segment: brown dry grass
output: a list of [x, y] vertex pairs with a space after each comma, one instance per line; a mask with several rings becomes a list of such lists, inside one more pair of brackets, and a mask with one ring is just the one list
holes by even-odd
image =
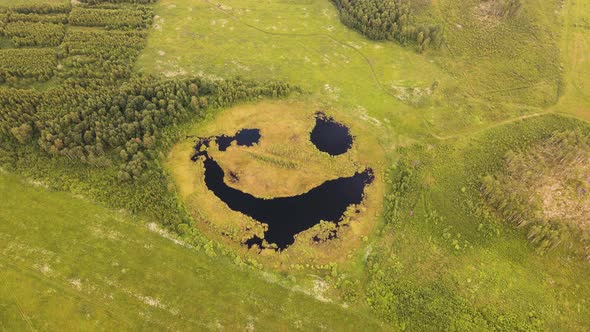
[[[223, 168], [226, 174], [226, 184], [259, 197], [291, 196], [303, 193], [328, 180], [343, 176], [349, 176], [368, 167], [373, 168], [377, 179], [365, 190], [365, 199], [359, 208], [361, 212], [350, 216], [348, 226], [339, 229], [338, 239], [316, 244], [311, 240], [315, 234], [313, 229], [300, 233], [295, 243], [283, 252], [266, 251], [257, 258], [277, 267], [284, 267], [294, 263], [315, 263], [322, 264], [332, 261], [343, 261], [363, 243], [363, 238], [371, 233], [380, 215], [384, 190], [383, 173], [385, 154], [378, 142], [378, 133], [369, 122], [356, 119], [356, 115], [323, 108], [314, 103], [295, 101], [280, 101], [238, 106], [221, 112], [213, 119], [197, 125], [186, 133], [203, 137], [223, 134], [233, 135], [242, 128], [260, 128], [262, 137], [259, 144], [252, 147], [231, 146], [223, 153], [210, 148], [210, 153]], [[204, 185], [204, 170], [201, 162], [194, 163], [190, 159], [193, 153], [194, 139], [188, 139], [177, 144], [169, 154], [166, 166], [174, 178], [178, 192], [197, 221], [201, 231], [237, 249], [237, 242], [241, 242], [255, 234], [261, 236], [266, 226], [242, 214], [231, 210]], [[309, 134], [315, 123], [314, 113], [318, 111], [323, 111], [348, 126], [355, 137], [353, 148], [343, 155], [332, 157], [317, 150], [309, 140]], [[236, 173], [240, 181], [233, 181], [228, 177], [229, 171]], [[238, 251], [247, 252], [247, 248], [242, 245]]]
[[573, 169], [571, 173], [576, 173], [580, 174], [579, 171], [583, 171], [587, 175], [583, 179], [575, 184], [558, 176], [544, 176], [533, 191], [540, 200], [541, 213], [544, 220], [554, 220], [574, 226], [586, 231], [590, 229], [590, 193], [587, 192], [590, 187], [590, 167], [586, 164]]
[[[226, 171], [226, 183], [237, 189], [264, 198], [292, 196], [304, 193], [328, 180], [352, 175], [357, 171], [362, 171], [367, 165], [367, 159], [363, 160], [358, 156], [372, 153], [365, 145], [355, 144], [350, 151], [340, 156], [332, 157], [317, 150], [310, 140], [310, 133], [315, 124], [314, 113], [319, 110], [312, 105], [292, 103], [287, 105], [266, 103], [261, 105], [251, 105], [240, 107], [238, 112], [224, 112], [218, 119], [210, 132], [218, 131], [216, 123], [223, 123], [222, 133], [231, 135], [243, 128], [260, 128], [262, 137], [259, 144], [253, 147], [233, 146], [222, 152], [212, 149], [211, 154]], [[240, 180], [230, 180], [229, 172], [236, 174]], [[348, 126], [352, 126], [352, 121], [346, 121]], [[353, 135], [357, 134], [353, 128]]]

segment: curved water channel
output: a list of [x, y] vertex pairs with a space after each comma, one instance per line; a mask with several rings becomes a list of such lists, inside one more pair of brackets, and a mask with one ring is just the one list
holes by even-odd
[[[264, 235], [266, 242], [276, 244], [279, 249], [283, 249], [294, 243], [296, 234], [308, 229], [323, 221], [338, 223], [349, 206], [355, 204], [359, 204], [363, 201], [365, 187], [372, 182], [374, 178], [372, 170], [368, 168], [349, 177], [344, 177], [327, 181], [305, 193], [294, 196], [268, 199], [256, 197], [250, 194], [231, 187], [225, 183], [224, 178], [225, 173], [221, 166], [206, 152], [212, 140], [216, 142], [220, 151], [225, 151], [234, 141], [240, 146], [251, 146], [259, 141], [261, 136], [259, 129], [242, 129], [233, 136], [224, 135], [198, 139], [195, 147], [196, 151], [192, 158], [193, 162], [203, 158], [205, 173], [205, 183], [208, 188], [231, 209], [242, 213], [269, 226]], [[353, 139], [348, 132], [348, 128], [338, 124], [337, 126], [331, 125], [322, 125], [320, 131], [326, 131], [334, 130], [338, 133], [315, 135], [319, 143], [324, 144], [323, 138], [331, 139], [343, 133], [347, 134], [350, 139], [349, 149]], [[262, 245], [262, 239], [255, 237], [245, 243], [250, 246], [255, 244]], [[340, 147], [337, 152], [342, 151], [342, 145], [330, 143], [324, 146], [335, 146]], [[348, 142], [345, 138], [338, 142]], [[345, 133], [341, 127], [347, 128]], [[328, 119], [329, 123], [335, 121]]]

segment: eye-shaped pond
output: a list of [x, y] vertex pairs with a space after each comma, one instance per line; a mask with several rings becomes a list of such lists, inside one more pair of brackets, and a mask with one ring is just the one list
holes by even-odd
[[348, 128], [342, 124], [329, 117], [323, 113], [319, 112], [315, 115], [316, 119], [316, 123], [310, 135], [310, 139], [319, 151], [325, 152], [333, 156], [344, 154], [350, 149], [353, 143], [353, 139]]
[[[218, 145], [220, 151], [225, 151], [235, 139], [238, 145], [251, 146], [261, 138], [258, 129], [243, 129], [234, 136], [219, 136], [200, 139], [195, 147], [196, 153], [192, 158], [193, 162], [203, 158], [206, 186], [211, 191], [231, 209], [242, 213], [258, 221], [268, 225], [268, 229], [265, 233], [265, 240], [269, 243], [275, 243], [279, 249], [283, 249], [294, 243], [296, 234], [306, 230], [323, 221], [338, 223], [349, 206], [362, 203], [365, 187], [372, 182], [374, 178], [372, 170], [368, 168], [349, 177], [343, 177], [327, 181], [305, 193], [289, 197], [283, 197], [268, 199], [256, 197], [227, 185], [224, 180], [224, 172], [222, 168], [206, 151], [213, 139]], [[259, 239], [252, 238], [247, 244], [262, 243]]]

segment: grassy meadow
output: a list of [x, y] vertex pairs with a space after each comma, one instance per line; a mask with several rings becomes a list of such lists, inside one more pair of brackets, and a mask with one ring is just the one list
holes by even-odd
[[567, 85], [563, 96], [555, 107], [557, 111], [571, 115], [590, 121], [590, 94], [588, 93], [590, 85], [590, 60], [587, 53], [590, 49], [590, 35], [588, 31], [590, 18], [590, 4], [583, 1], [565, 1], [563, 9], [561, 13], [562, 31], [561, 49], [564, 68], [564, 75]]
[[[526, 5], [527, 13], [507, 27], [502, 25], [490, 26], [481, 24], [477, 19], [461, 14], [463, 7], [476, 7], [476, 1], [434, 1], [426, 20], [442, 20], [447, 31], [448, 47], [419, 56], [413, 48], [400, 46], [391, 42], [373, 42], [341, 24], [336, 10], [329, 0], [303, 3], [244, 1], [202, 1], [162, 0], [156, 6], [156, 18], [147, 46], [137, 65], [139, 72], [158, 73], [167, 77], [188, 76], [197, 74], [226, 77], [236, 76], [261, 79], [282, 79], [299, 85], [321, 100], [341, 105], [343, 109], [355, 114], [366, 113], [384, 126], [396, 142], [404, 143], [431, 134], [445, 136], [483, 128], [495, 122], [542, 111], [543, 107], [556, 100], [559, 70], [555, 67], [559, 60], [556, 30], [546, 31], [555, 27], [557, 19], [550, 6]], [[540, 17], [549, 22], [547, 27], [539, 28], [533, 21]], [[542, 45], [545, 49], [529, 52], [531, 44]], [[523, 59], [517, 70], [511, 64], [514, 59]], [[523, 89], [523, 77], [531, 77], [527, 88]], [[543, 65], [545, 71], [537, 72], [535, 65]], [[531, 34], [546, 41], [531, 40]]]
[[435, 81], [445, 82], [452, 79], [427, 58], [416, 56], [415, 52], [388, 42], [375, 43], [367, 40], [357, 33], [344, 27], [339, 21], [338, 13], [329, 1], [321, 1], [297, 3], [287, 2], [231, 1], [215, 2], [173, 1], [165, 0], [158, 3], [155, 10], [157, 15], [146, 49], [138, 61], [137, 67], [140, 72], [161, 74], [165, 76], [176, 76], [200, 74], [225, 77], [238, 75], [242, 77], [262, 79], [280, 79], [299, 85], [322, 101], [337, 104], [344, 110], [355, 114], [364, 113], [385, 128], [395, 137], [403, 136], [407, 139], [425, 132], [427, 114], [435, 111], [426, 106], [418, 112], [408, 103], [423, 103], [421, 100], [401, 101], [408, 98], [405, 93], [400, 93], [395, 89], [415, 88], [421, 90], [428, 90]]
[[8, 331], [21, 330], [91, 330], [115, 329], [132, 330], [215, 330], [290, 329], [315, 330], [321, 327], [331, 330], [356, 330], [368, 327], [379, 329], [379, 324], [367, 317], [352, 315], [337, 304], [319, 301], [303, 292], [322, 297], [321, 291], [314, 292], [314, 285], [310, 284], [308, 289], [292, 290], [288, 280], [272, 275], [240, 268], [224, 257], [211, 257], [204, 252], [187, 246], [162, 230], [156, 224], [134, 218], [124, 213], [110, 211], [83, 198], [48, 190], [40, 183], [24, 182], [14, 175], [3, 173], [0, 177], [0, 212], [0, 309], [0, 329]]
[[[10, 165], [11, 172], [0, 172], [0, 330], [159, 330], [498, 331], [586, 331], [590, 329], [590, 259], [573, 251], [567, 239], [551, 250], [543, 250], [527, 236], [526, 228], [504, 220], [482, 197], [482, 178], [505, 173], [506, 155], [511, 151], [525, 152], [544, 143], [556, 130], [575, 129], [589, 135], [590, 107], [590, 4], [580, 1], [521, 0], [522, 6], [511, 16], [492, 15], [480, 0], [414, 1], [418, 22], [441, 24], [446, 38], [442, 48], [419, 53], [413, 45], [402, 46], [392, 41], [372, 41], [342, 24], [332, 1], [188, 0], [159, 0], [153, 7], [155, 15], [146, 45], [133, 66], [134, 74], [148, 74], [164, 80], [178, 78], [280, 80], [301, 88], [282, 101], [256, 100], [226, 108], [195, 106], [182, 123], [174, 122], [152, 136], [159, 140], [143, 176], [132, 182], [116, 182], [121, 164], [98, 166], [40, 152], [35, 141], [27, 145], [0, 145], [0, 165]], [[376, 181], [370, 187], [360, 215], [339, 238], [319, 244], [312, 243], [313, 229], [301, 233], [302, 240], [282, 252], [252, 250], [235, 242], [264, 231], [261, 224], [226, 207], [203, 183], [202, 166], [191, 161], [195, 137], [234, 133], [241, 128], [261, 128], [262, 143], [248, 148], [234, 146], [214, 156], [223, 168], [238, 172], [242, 181], [232, 185], [263, 198], [299, 194], [327, 180], [351, 174], [370, 165], [376, 172]], [[334, 158], [318, 152], [307, 139], [315, 111], [322, 111], [347, 125], [356, 139], [351, 152]], [[59, 0], [0, 0], [0, 6], [34, 2], [55, 3]], [[11, 47], [8, 39], [0, 38], [0, 47]], [[126, 149], [112, 150], [114, 161]], [[179, 231], [174, 236], [158, 224]], [[75, 29], [108, 31], [93, 26]], [[48, 82], [29, 86], [43, 88]]]
[[[490, 215], [481, 216], [480, 178], [499, 168], [508, 149], [540, 141], [556, 130], [584, 124], [547, 114], [557, 111], [553, 104], [568, 101], [584, 107], [583, 100], [571, 95], [570, 75], [563, 75], [559, 65], [564, 46], [571, 47], [574, 43], [563, 41], [562, 21], [567, 9], [539, 1], [526, 2], [514, 17], [489, 20], [474, 1], [433, 1], [423, 21], [443, 20], [447, 39], [443, 49], [422, 55], [391, 42], [372, 42], [339, 24], [336, 10], [328, 1], [297, 4], [280, 2], [230, 1], [197, 3], [173, 0], [160, 2], [156, 8], [157, 17], [146, 48], [138, 63], [138, 70], [168, 76], [201, 75], [283, 79], [301, 85], [311, 99], [329, 103], [348, 117], [369, 123], [393, 166], [388, 175], [384, 222], [362, 250], [346, 254], [348, 261], [338, 265], [341, 273], [334, 281], [344, 300], [361, 307], [368, 306], [381, 318], [399, 329], [436, 330], [440, 327], [457, 330], [585, 330], [588, 304], [585, 296], [590, 290], [586, 282], [590, 270], [586, 261], [562, 248], [543, 255], [528, 241], [523, 231]], [[222, 127], [232, 121], [221, 116], [213, 121]], [[579, 28], [579, 39], [588, 36]], [[265, 105], [259, 105], [260, 112], [264, 113]]]

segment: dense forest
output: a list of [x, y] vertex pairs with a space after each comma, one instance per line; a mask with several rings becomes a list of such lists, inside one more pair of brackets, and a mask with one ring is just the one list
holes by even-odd
[[118, 8], [110, 6], [102, 6], [99, 8], [90, 8], [76, 7], [70, 12], [69, 22], [74, 25], [85, 26], [101, 26], [109, 29], [140, 28], [145, 28], [150, 25], [153, 14], [151, 8], [144, 6]]
[[[21, 151], [34, 151], [51, 160], [63, 160], [81, 169], [87, 167], [119, 170], [113, 173], [105, 172], [119, 186], [106, 188], [104, 183], [93, 183], [97, 196], [111, 204], [128, 207], [135, 212], [147, 196], [164, 200], [162, 171], [158, 165], [162, 147], [166, 146], [167, 136], [174, 136], [175, 128], [188, 121], [204, 117], [209, 110], [224, 107], [239, 101], [285, 96], [297, 89], [285, 83], [248, 81], [239, 79], [211, 80], [200, 78], [163, 79], [135, 74], [133, 67], [135, 61], [145, 44], [153, 13], [148, 5], [155, 1], [126, 1], [124, 6], [117, 6], [122, 1], [84, 1], [78, 5], [19, 5], [4, 9], [0, 18], [0, 35], [11, 41], [11, 47], [0, 49], [0, 138], [2, 142], [0, 157], [3, 167], [19, 172], [34, 172], [43, 165], [21, 164], [30, 157]], [[182, 218], [174, 215], [177, 208], [171, 199], [169, 204], [163, 204], [151, 215], [177, 225]], [[138, 191], [134, 184], [148, 169], [152, 179], [143, 179], [144, 187]], [[128, 191], [135, 192], [124, 201], [111, 198]], [[35, 90], [29, 87], [31, 83], [44, 84]]]
[[23, 46], [58, 46], [61, 42], [65, 34], [64, 24], [19, 21], [14, 21], [6, 24], [0, 28], [0, 35], [10, 38], [13, 44], [18, 47]]
[[28, 82], [31, 81], [48, 81], [54, 74], [57, 68], [57, 56], [55, 50], [51, 49], [38, 49], [33, 48], [29, 49], [0, 49], [0, 83], [5, 83], [9, 85], [15, 85], [20, 81]]
[[395, 40], [404, 45], [412, 43], [416, 44], [420, 52], [424, 51], [430, 47], [439, 47], [443, 40], [442, 31], [440, 25], [426, 26], [416, 25], [411, 6], [409, 1], [401, 0], [332, 0], [338, 9], [340, 14], [341, 21], [346, 25], [359, 31], [371, 39], [378, 40]]
[[[582, 245], [588, 252], [588, 243], [590, 236], [585, 222], [590, 216], [588, 193], [590, 186], [587, 176], [588, 172], [587, 162], [590, 158], [590, 140], [586, 134], [579, 130], [556, 131], [544, 142], [527, 151], [510, 151], [506, 154], [504, 171], [497, 174], [487, 175], [482, 179], [482, 195], [493, 210], [506, 220], [526, 230], [528, 239], [541, 251], [552, 249], [566, 241], [571, 248]], [[568, 237], [574, 241], [567, 241]]]

